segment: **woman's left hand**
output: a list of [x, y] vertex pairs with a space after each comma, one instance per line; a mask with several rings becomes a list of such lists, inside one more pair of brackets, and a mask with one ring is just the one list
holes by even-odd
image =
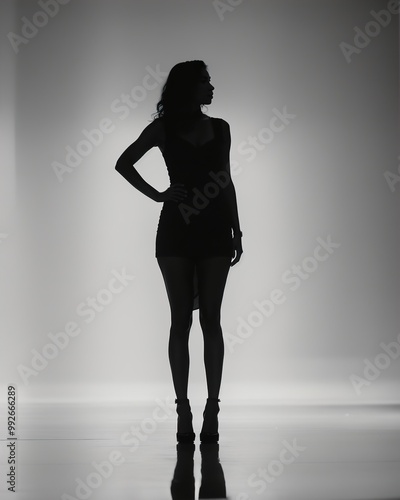
[[[242, 236], [239, 234], [235, 235], [234, 235], [232, 240], [233, 244], [233, 250], [232, 257], [235, 257], [234, 258], [231, 262], [231, 266], [235, 265], [240, 259], [243, 252], [242, 243]], [[236, 257], [235, 255], [236, 252]]]

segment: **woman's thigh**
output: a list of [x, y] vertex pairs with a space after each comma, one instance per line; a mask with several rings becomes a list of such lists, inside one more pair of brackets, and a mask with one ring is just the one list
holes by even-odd
[[204, 320], [219, 321], [221, 305], [227, 278], [230, 267], [231, 257], [225, 256], [217, 256], [198, 260], [197, 263], [197, 270], [199, 297], [199, 308], [200, 320]]
[[185, 327], [188, 323], [190, 324], [192, 319], [193, 299], [193, 286], [195, 266], [195, 262], [192, 258], [174, 256], [172, 257], [156, 257], [163, 276], [171, 311], [171, 320], [173, 325]]

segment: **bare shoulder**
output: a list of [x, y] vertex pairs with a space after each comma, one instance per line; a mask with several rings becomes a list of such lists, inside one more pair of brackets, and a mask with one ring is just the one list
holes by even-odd
[[144, 154], [152, 148], [157, 146], [160, 147], [160, 144], [163, 144], [164, 130], [162, 124], [159, 119], [155, 119], [146, 126], [135, 141], [129, 146], [125, 150], [120, 157], [119, 160], [124, 160], [132, 164], [136, 163]]
[[229, 123], [225, 120], [221, 118], [217, 118], [217, 120], [219, 120], [221, 124], [221, 128], [223, 133], [223, 135], [226, 141], [229, 142], [231, 141], [230, 127]]
[[165, 138], [165, 126], [163, 118], [156, 118], [144, 129], [142, 133], [148, 136], [153, 145], [157, 147], [162, 151], [164, 150]]
[[144, 141], [153, 146], [160, 146], [164, 141], [164, 126], [161, 118], [155, 118], [152, 122], [148, 124], [142, 132], [141, 137]]
[[225, 126], [229, 127], [229, 123], [225, 120], [222, 118], [217, 118], [215, 119], [220, 120], [221, 123]]
[[230, 127], [228, 122], [222, 118], [214, 118], [214, 119], [219, 121], [224, 132], [230, 132]]

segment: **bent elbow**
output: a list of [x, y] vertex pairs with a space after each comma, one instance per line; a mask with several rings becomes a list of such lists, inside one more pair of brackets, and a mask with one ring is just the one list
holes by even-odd
[[122, 173], [122, 171], [126, 170], [126, 162], [122, 160], [122, 157], [120, 157], [117, 161], [115, 165], [115, 170], [120, 173]]
[[116, 170], [121, 173], [127, 171], [132, 168], [133, 164], [131, 160], [127, 154], [123, 153], [118, 159], [115, 166], [115, 170]]

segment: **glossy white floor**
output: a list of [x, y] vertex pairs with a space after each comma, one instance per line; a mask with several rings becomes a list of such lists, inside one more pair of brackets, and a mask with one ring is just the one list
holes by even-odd
[[108, 500], [149, 500], [209, 498], [227, 498], [231, 500], [269, 499], [284, 500], [379, 500], [400, 499], [400, 406], [312, 406], [266, 405], [236, 406], [220, 404], [220, 444], [200, 447], [198, 437], [201, 426], [201, 406], [192, 405], [196, 435], [195, 445], [175, 446], [176, 416], [174, 404], [159, 401], [152, 404], [111, 405], [32, 405], [19, 407], [17, 453], [17, 493], [7, 492], [6, 475], [7, 444], [3, 439], [1, 455], [1, 499], [36, 500], [66, 500], [79, 499]]

